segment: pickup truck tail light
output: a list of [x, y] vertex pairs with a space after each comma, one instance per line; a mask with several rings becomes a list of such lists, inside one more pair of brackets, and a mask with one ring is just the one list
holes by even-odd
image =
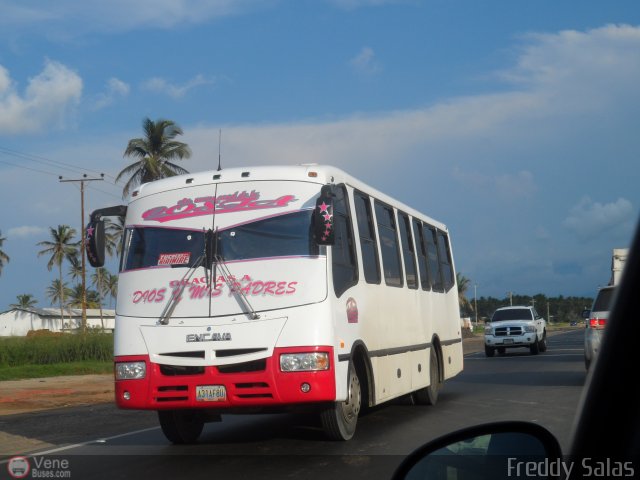
[[606, 319], [602, 318], [590, 318], [589, 321], [589, 327], [595, 329], [604, 329], [606, 325]]

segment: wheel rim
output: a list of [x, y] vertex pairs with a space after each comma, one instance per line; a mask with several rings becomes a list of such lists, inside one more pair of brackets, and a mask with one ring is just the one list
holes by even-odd
[[351, 373], [349, 383], [347, 400], [341, 404], [342, 416], [347, 423], [352, 423], [357, 419], [361, 406], [361, 393], [359, 379], [355, 373]]

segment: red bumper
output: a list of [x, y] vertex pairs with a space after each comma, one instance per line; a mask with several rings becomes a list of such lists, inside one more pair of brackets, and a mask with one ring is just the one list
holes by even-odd
[[[146, 378], [137, 380], [115, 380], [116, 403], [122, 409], [149, 409], [216, 408], [259, 407], [273, 407], [306, 403], [329, 402], [335, 401], [336, 393], [333, 347], [289, 347], [274, 349], [273, 355], [267, 359], [241, 364], [224, 366], [190, 367], [186, 368], [167, 366], [150, 362], [148, 355], [115, 357], [115, 362], [125, 362], [144, 361], [146, 365]], [[280, 354], [285, 353], [317, 352], [329, 352], [330, 368], [324, 371], [308, 372], [281, 372], [279, 363]], [[196, 386], [223, 385], [226, 390], [226, 399], [218, 401], [196, 401]], [[305, 394], [301, 387], [305, 382], [310, 388]]]

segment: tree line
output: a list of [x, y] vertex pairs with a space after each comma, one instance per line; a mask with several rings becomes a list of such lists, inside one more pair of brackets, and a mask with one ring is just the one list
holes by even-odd
[[[145, 118], [142, 123], [144, 137], [130, 139], [122, 156], [131, 158], [135, 161], [124, 168], [116, 178], [116, 182], [124, 179], [123, 198], [139, 185], [145, 183], [189, 172], [173, 162], [190, 158], [192, 152], [186, 143], [176, 141], [176, 137], [183, 134], [182, 129], [171, 120], [161, 119], [155, 121]], [[52, 303], [59, 305], [61, 318], [64, 318], [64, 307], [82, 308], [84, 288], [80, 282], [70, 287], [63, 274], [63, 267], [68, 268], [66, 275], [73, 283], [82, 279], [81, 240], [77, 240], [77, 231], [68, 225], [60, 225], [56, 227], [49, 227], [49, 238], [36, 244], [43, 249], [38, 251], [37, 256], [48, 256], [47, 270], [51, 271], [56, 268], [58, 276], [46, 290], [46, 296]], [[117, 294], [117, 274], [111, 274], [106, 268], [98, 268], [89, 276], [93, 288], [86, 289], [86, 308], [100, 308], [102, 318], [102, 307], [107, 298], [114, 300]], [[124, 218], [116, 218], [116, 221], [105, 220], [106, 251], [111, 256], [120, 254], [122, 236], [124, 229]], [[16, 303], [9, 305], [13, 308], [26, 308], [33, 307], [38, 303], [32, 293], [18, 294]], [[0, 276], [5, 266], [10, 262], [10, 256], [3, 249], [4, 243], [7, 239], [0, 229]]]
[[[548, 321], [554, 322], [569, 322], [582, 320], [582, 311], [591, 307], [593, 301], [593, 297], [566, 296], [560, 295], [553, 298], [540, 293], [532, 296], [512, 294], [503, 298], [487, 297], [482, 296], [477, 299], [477, 317], [479, 322], [489, 319], [495, 310], [501, 307], [521, 305], [532, 306]], [[475, 321], [476, 314], [475, 309], [476, 299], [467, 297], [467, 291], [471, 285], [470, 280], [458, 272], [457, 275], [460, 310], [462, 317], [469, 317]]]

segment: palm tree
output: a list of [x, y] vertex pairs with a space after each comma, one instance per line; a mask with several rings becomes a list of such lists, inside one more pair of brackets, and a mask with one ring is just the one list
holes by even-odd
[[109, 274], [106, 283], [107, 288], [106, 290], [110, 297], [110, 307], [111, 305], [111, 301], [117, 297], [118, 281], [118, 274]]
[[191, 155], [191, 151], [187, 144], [173, 140], [176, 136], [184, 134], [182, 129], [171, 120], [160, 119], [155, 122], [146, 117], [143, 121], [144, 138], [135, 138], [130, 140], [123, 156], [128, 157], [133, 157], [136, 161], [122, 170], [116, 178], [116, 182], [125, 177], [129, 177], [123, 189], [123, 197], [127, 196], [131, 190], [140, 184], [179, 174], [189, 173], [188, 171], [172, 162], [176, 160], [188, 159]]
[[1, 274], [4, 264], [9, 262], [10, 260], [9, 256], [5, 253], [2, 249], [3, 244], [6, 239], [6, 238], [1, 236], [1, 230], [0, 232], [0, 274]]
[[91, 276], [92, 284], [96, 287], [99, 299], [99, 303], [100, 315], [102, 327], [104, 330], [104, 322], [102, 305], [103, 301], [103, 294], [108, 293], [107, 288], [107, 280], [110, 274], [105, 268], [99, 267], [101, 268], [96, 268], [94, 272]]
[[69, 297], [70, 291], [66, 283], [61, 283], [59, 279], [54, 279], [51, 284], [46, 290], [46, 294], [49, 299], [52, 303], [64, 303], [64, 299]]
[[76, 255], [70, 261], [70, 265], [68, 274], [72, 281], [77, 281], [81, 280], [82, 276], [82, 268], [81, 261]]
[[120, 255], [122, 248], [122, 238], [124, 231], [124, 222], [125, 218], [118, 216], [115, 222], [108, 219], [105, 222], [105, 248], [108, 254], [113, 257], [114, 254]]
[[[68, 306], [75, 308], [81, 308], [83, 300], [83, 290], [81, 284], [77, 284], [72, 288], [70, 290], [69, 295], [69, 299]], [[98, 293], [94, 290], [90, 289], [86, 291], [86, 302], [87, 308], [98, 308], [100, 302]]]
[[456, 272], [456, 278], [458, 290], [458, 294], [460, 310], [464, 312], [468, 312], [469, 311], [473, 312], [473, 308], [466, 296], [466, 293], [470, 285], [470, 280], [463, 275], [459, 272]]
[[38, 302], [32, 294], [21, 294], [17, 296], [17, 303], [9, 305], [12, 308], [20, 308], [24, 309], [33, 307]]
[[[62, 275], [62, 264], [65, 259], [71, 262], [77, 257], [77, 243], [71, 242], [76, 233], [76, 230], [66, 225], [58, 225], [57, 230], [50, 226], [50, 234], [52, 240], [40, 242], [36, 245], [46, 247], [38, 253], [38, 256], [45, 255], [51, 255], [47, 265], [48, 270], [51, 271], [54, 265], [57, 265], [59, 270], [59, 285], [63, 286]], [[61, 319], [63, 321], [63, 306], [65, 302], [65, 290], [61, 287], [59, 300]]]

